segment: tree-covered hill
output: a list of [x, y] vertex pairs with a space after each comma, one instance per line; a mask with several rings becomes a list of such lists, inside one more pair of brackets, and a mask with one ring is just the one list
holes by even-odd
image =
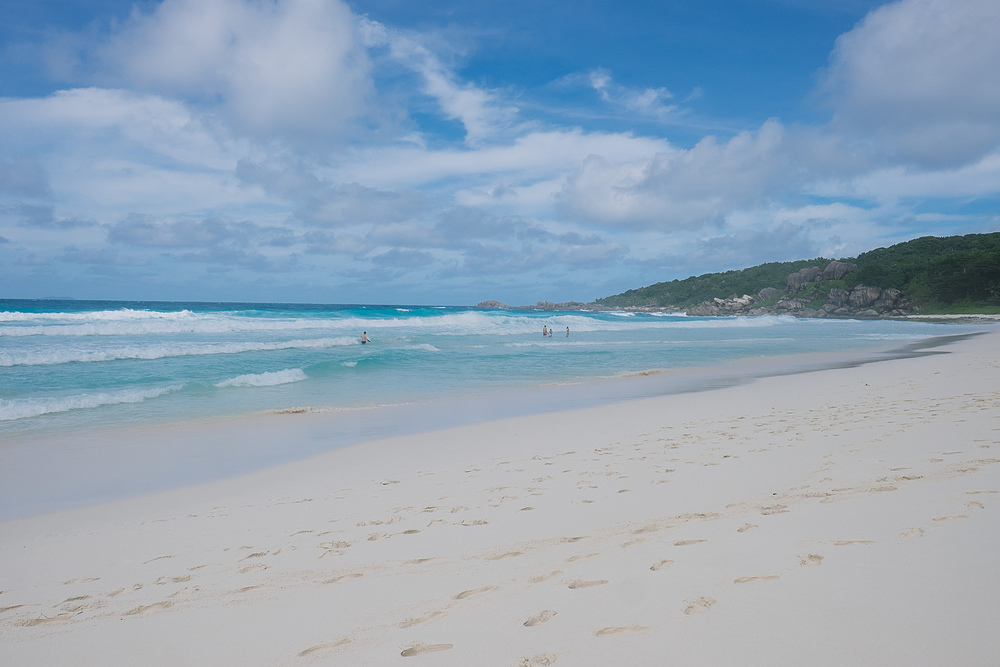
[[[855, 258], [841, 258], [858, 266], [858, 271], [829, 286], [849, 289], [859, 284], [902, 290], [911, 302], [927, 313], [1000, 312], [1000, 232], [939, 238], [925, 237], [860, 254]], [[817, 259], [769, 263], [744, 269], [702, 275], [655, 284], [596, 300], [597, 304], [607, 307], [671, 307], [684, 309], [712, 299], [747, 294], [753, 295], [768, 287], [782, 290], [786, 288], [788, 275], [806, 267], [827, 265], [831, 259]]]

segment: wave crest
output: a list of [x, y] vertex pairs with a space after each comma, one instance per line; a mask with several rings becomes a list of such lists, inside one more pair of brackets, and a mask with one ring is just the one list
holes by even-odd
[[221, 387], [259, 387], [274, 386], [292, 383], [307, 379], [307, 375], [300, 369], [285, 369], [280, 371], [241, 375], [218, 383], [214, 386]]
[[9, 421], [80, 409], [89, 409], [107, 405], [138, 403], [181, 389], [183, 385], [172, 386], [150, 389], [133, 389], [58, 397], [46, 398], [0, 399], [0, 421]]

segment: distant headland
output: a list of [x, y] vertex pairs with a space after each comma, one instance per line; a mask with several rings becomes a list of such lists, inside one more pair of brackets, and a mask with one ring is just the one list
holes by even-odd
[[839, 260], [826, 258], [768, 263], [748, 268], [657, 283], [588, 302], [540, 302], [527, 306], [510, 306], [494, 300], [481, 301], [476, 307], [486, 309], [575, 310], [613, 310], [681, 312], [691, 315], [788, 315], [819, 318], [868, 318], [936, 315], [1000, 314], [1000, 232], [947, 237], [923, 237]]

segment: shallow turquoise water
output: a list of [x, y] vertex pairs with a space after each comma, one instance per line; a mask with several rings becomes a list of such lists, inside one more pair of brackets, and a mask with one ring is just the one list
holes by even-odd
[[[487, 311], [452, 307], [37, 301], [0, 300], [0, 435], [66, 431], [90, 426], [138, 425], [302, 407], [343, 409], [484, 396], [491, 392], [617, 377], [653, 370], [715, 365], [736, 359], [808, 352], [860, 350], [898, 341], [900, 345], [936, 335], [965, 331], [962, 326], [896, 321], [804, 320], [789, 317], [713, 318], [618, 312]], [[554, 328], [555, 336], [542, 338], [542, 326]], [[363, 330], [373, 342], [360, 345]]]

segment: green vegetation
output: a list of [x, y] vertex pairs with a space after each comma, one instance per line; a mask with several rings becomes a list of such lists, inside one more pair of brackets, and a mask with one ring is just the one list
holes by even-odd
[[899, 289], [925, 313], [983, 313], [987, 307], [1000, 307], [1000, 232], [940, 238], [926, 237], [860, 254], [855, 261], [859, 267], [859, 272], [844, 277], [847, 288], [860, 284]]
[[[849, 274], [842, 280], [807, 284], [797, 295], [822, 305], [832, 287], [849, 290], [858, 284], [900, 289], [908, 299], [925, 313], [1000, 313], [1000, 232], [940, 238], [925, 237], [864, 253], [855, 258], [842, 259], [859, 265], [858, 272]], [[693, 276], [686, 279], [658, 283], [600, 299], [595, 303], [609, 307], [674, 307], [684, 309], [714, 298], [725, 298], [733, 295], [754, 294], [767, 287], [785, 290], [788, 275], [809, 266], [825, 267], [831, 259], [817, 258], [790, 262], [775, 262], [739, 270]]]
[[595, 303], [610, 307], [649, 306], [686, 308], [716, 297], [725, 298], [733, 295], [754, 294], [767, 287], [785, 289], [788, 274], [810, 266], [826, 266], [831, 260], [823, 258], [790, 262], [773, 262], [745, 269], [694, 276], [681, 280], [675, 280], [628, 291], [618, 295], [598, 299]]

